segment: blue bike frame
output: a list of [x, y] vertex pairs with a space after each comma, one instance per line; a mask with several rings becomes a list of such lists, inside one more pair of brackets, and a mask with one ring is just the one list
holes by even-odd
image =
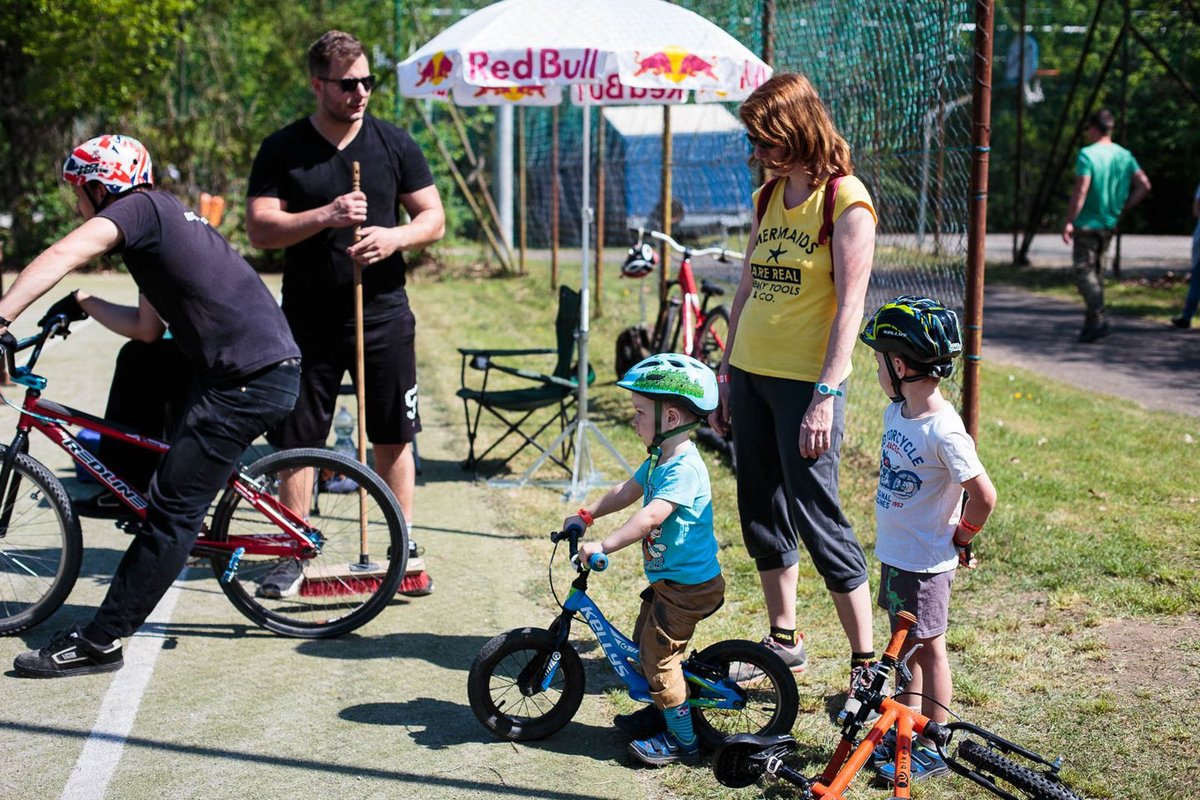
[[[541, 691], [546, 691], [553, 680], [560, 662], [556, 652], [567, 645], [571, 618], [578, 613], [598, 639], [610, 666], [626, 685], [632, 699], [642, 702], [652, 702], [647, 679], [639, 671], [640, 652], [638, 646], [610, 623], [586, 592], [587, 571], [577, 577], [563, 605], [564, 610], [554, 628], [559, 634], [555, 654], [546, 666], [541, 682]], [[744, 695], [734, 682], [722, 680], [714, 681], [692, 671], [685, 660], [683, 667], [685, 680], [701, 687], [700, 696], [689, 697], [689, 705], [722, 709], [742, 709], [745, 704]]]

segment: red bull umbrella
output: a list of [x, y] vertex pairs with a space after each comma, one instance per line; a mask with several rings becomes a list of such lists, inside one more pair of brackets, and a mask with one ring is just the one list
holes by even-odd
[[[608, 484], [593, 471], [587, 437], [592, 436], [626, 466], [624, 460], [588, 418], [587, 400], [590, 248], [590, 106], [594, 104], [669, 103], [741, 100], [771, 76], [771, 68], [722, 28], [690, 10], [663, 0], [502, 0], [473, 13], [446, 29], [398, 65], [399, 89], [405, 96], [438, 98], [464, 105], [551, 105], [559, 103], [567, 86], [574, 102], [583, 105], [581, 251], [581, 320], [579, 334], [579, 385], [575, 418], [562, 434], [575, 440], [573, 473], [566, 493], [572, 498], [584, 497], [590, 488]], [[540, 458], [516, 484], [525, 484], [542, 463]], [[546, 449], [554, 453], [560, 441]]]

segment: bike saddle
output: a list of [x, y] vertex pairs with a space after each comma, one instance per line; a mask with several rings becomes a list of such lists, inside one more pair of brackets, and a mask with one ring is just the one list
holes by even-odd
[[725, 288], [712, 283], [706, 279], [701, 279], [701, 287], [702, 293], [717, 296], [724, 296], [725, 292]]
[[713, 772], [719, 783], [730, 788], [743, 788], [753, 785], [766, 771], [768, 762], [795, 751], [799, 745], [791, 735], [763, 736], [751, 734], [738, 734], [726, 738], [718, 748], [713, 759]]

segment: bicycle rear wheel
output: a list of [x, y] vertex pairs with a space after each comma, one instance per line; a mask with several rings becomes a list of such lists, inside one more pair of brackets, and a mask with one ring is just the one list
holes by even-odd
[[1059, 781], [1045, 774], [1019, 765], [993, 749], [976, 741], [967, 739], [961, 742], [957, 750], [958, 756], [971, 764], [981, 773], [994, 784], [999, 779], [1025, 794], [1033, 800], [1082, 800], [1081, 796]]
[[[234, 606], [256, 624], [283, 635], [306, 638], [334, 637], [358, 628], [378, 615], [392, 599], [405, 573], [408, 555], [408, 536], [399, 504], [382, 479], [353, 459], [324, 449], [293, 449], [265, 456], [245, 471], [256, 480], [261, 491], [277, 498], [283, 474], [307, 469], [314, 486], [307, 518], [320, 552], [315, 558], [299, 560], [245, 553], [232, 579], [223, 580], [231, 556], [213, 556], [212, 565], [221, 587]], [[232, 488], [226, 490], [214, 512], [210, 536], [215, 541], [226, 541], [231, 535], [279, 540], [283, 532]], [[303, 569], [296, 585], [275, 597], [263, 596], [261, 585], [274, 570], [291, 567], [294, 562]], [[360, 559], [360, 486], [366, 494], [369, 559], [378, 568], [365, 571], [357, 570]]]
[[[9, 487], [0, 487], [0, 503], [11, 497], [12, 506], [7, 527], [0, 530], [0, 634], [7, 635], [24, 630], [44, 620], [64, 603], [76, 582], [81, 566], [82, 546], [80, 526], [69, 497], [60, 481], [42, 464], [23, 453], [16, 456]], [[0, 457], [8, 449], [0, 445]]]
[[689, 688], [695, 731], [706, 748], [715, 749], [727, 736], [743, 733], [770, 736], [790, 733], [798, 708], [798, 692], [794, 677], [780, 658], [759, 643], [741, 640], [727, 640], [712, 645], [691, 658], [686, 666], [708, 679], [735, 683], [743, 699], [738, 708], [723, 709], [706, 706], [704, 702], [714, 698], [713, 693], [698, 682], [691, 682]]
[[680, 339], [680, 330], [683, 314], [683, 296], [682, 291], [677, 284], [671, 284], [668, 288], [666, 296], [661, 304], [659, 315], [655, 328], [652, 345], [654, 353], [674, 352]]
[[722, 305], [709, 310], [697, 335], [697, 339], [691, 355], [714, 370], [717, 370], [720, 366], [729, 337], [729, 314], [726, 306]]

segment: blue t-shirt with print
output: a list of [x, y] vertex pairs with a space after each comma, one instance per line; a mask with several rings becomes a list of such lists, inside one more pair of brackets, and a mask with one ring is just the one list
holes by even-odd
[[633, 478], [643, 487], [646, 504], [657, 498], [673, 503], [676, 507], [659, 529], [652, 531], [642, 542], [645, 575], [650, 582], [667, 579], [680, 584], [695, 585], [716, 578], [721, 572], [717, 556], [718, 547], [714, 532], [710, 481], [706, 466], [694, 446], [689, 446], [681, 453], [658, 465], [647, 481], [649, 458], [640, 466]]

